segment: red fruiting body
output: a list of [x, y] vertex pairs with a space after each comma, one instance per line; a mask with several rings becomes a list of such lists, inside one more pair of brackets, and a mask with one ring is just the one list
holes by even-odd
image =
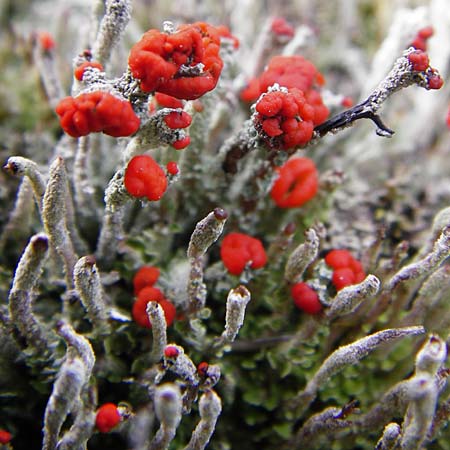
[[254, 123], [256, 128], [269, 147], [287, 149], [293, 148], [304, 145], [311, 140], [313, 134], [314, 126], [322, 122], [328, 116], [328, 110], [321, 102], [320, 94], [312, 90], [308, 94], [310, 98], [306, 98], [302, 91], [292, 87], [288, 92], [278, 91], [273, 91], [266, 94], [260, 98], [256, 104], [256, 112], [253, 117]]
[[197, 100], [192, 101], [192, 106], [195, 111], [199, 113], [203, 111], [204, 109], [204, 105], [201, 100], [197, 99]]
[[164, 354], [167, 359], [168, 358], [174, 358], [178, 357], [179, 353], [179, 351], [175, 346], [169, 345], [165, 347]]
[[260, 81], [256, 78], [253, 78], [249, 79], [246, 86], [240, 93], [240, 98], [245, 102], [251, 103], [252, 102], [256, 100], [261, 94]]
[[176, 111], [172, 111], [164, 117], [164, 121], [169, 128], [174, 129], [180, 129], [188, 127], [192, 123], [192, 118], [187, 112], [181, 111], [180, 112]]
[[[154, 29], [147, 31], [138, 43], [133, 46], [130, 52], [128, 63], [133, 76], [141, 81], [141, 89], [146, 92], [157, 91], [180, 99], [193, 100], [215, 88], [223, 66], [223, 62], [219, 55], [220, 43], [220, 36], [216, 29], [211, 25], [201, 22], [180, 26], [174, 34], [166, 34]], [[203, 64], [203, 69], [199, 71], [199, 64]]]
[[166, 166], [167, 172], [172, 175], [175, 175], [179, 173], [179, 169], [177, 163], [173, 161], [169, 161]]
[[325, 260], [326, 264], [334, 269], [332, 277], [332, 282], [336, 289], [340, 290], [345, 287], [350, 285], [359, 283], [364, 280], [366, 275], [362, 266], [361, 262], [354, 258], [348, 250], [342, 249], [336, 249], [331, 251], [326, 255]]
[[197, 367], [198, 374], [204, 377], [208, 374], [207, 373], [209, 365], [207, 362], [200, 362]]
[[127, 136], [134, 134], [139, 128], [140, 120], [134, 112], [129, 102], [120, 99], [107, 92], [96, 91], [73, 97], [66, 97], [60, 101], [55, 110], [60, 117], [60, 123], [65, 132], [73, 137], [78, 137], [85, 136], [92, 132], [102, 132], [114, 137]]
[[176, 109], [179, 108], [183, 108], [183, 101], [176, 98], [172, 96], [158, 92], [156, 92], [154, 96], [155, 99], [159, 106], [163, 107]]
[[132, 314], [136, 323], [141, 326], [147, 328], [151, 328], [151, 324], [146, 311], [147, 305], [150, 301], [154, 301], [160, 304], [163, 309], [167, 325], [168, 327], [172, 324], [176, 314], [176, 310], [173, 304], [165, 298], [162, 292], [157, 288], [149, 286], [140, 290], [132, 309]]
[[292, 37], [293, 37], [295, 33], [295, 29], [287, 22], [285, 18], [281, 17], [274, 17], [271, 23], [271, 32], [278, 36], [287, 37], [291, 38]]
[[191, 140], [190, 137], [191, 136], [185, 136], [185, 137], [176, 141], [171, 144], [173, 148], [174, 148], [177, 150], [181, 150], [185, 148], [189, 145]]
[[287, 88], [297, 88], [306, 95], [309, 91], [314, 90], [323, 85], [325, 81], [323, 76], [312, 63], [301, 56], [296, 55], [294, 56], [276, 56], [272, 58], [262, 74], [257, 78], [250, 80], [248, 87], [241, 92], [241, 99], [250, 102], [254, 101], [271, 86], [276, 83]]
[[151, 201], [155, 201], [159, 200], [167, 189], [167, 179], [163, 170], [149, 155], [138, 155], [131, 159], [126, 169], [124, 177], [124, 185], [129, 194], [138, 198], [145, 197]]
[[351, 285], [355, 283], [355, 275], [352, 270], [348, 267], [342, 267], [344, 268], [335, 269], [332, 276], [332, 282], [336, 289], [340, 290], [345, 287]]
[[292, 208], [301, 206], [310, 200], [316, 195], [318, 188], [318, 173], [313, 161], [307, 158], [298, 158], [289, 159], [282, 167], [277, 169], [278, 173], [278, 177], [275, 181], [271, 191], [271, 197], [279, 208]]
[[325, 261], [327, 265], [328, 265], [334, 269], [344, 268], [345, 267], [349, 267], [353, 259], [353, 257], [349, 251], [344, 249], [334, 249], [327, 253], [325, 257]]
[[416, 71], [425, 71], [429, 65], [429, 60], [428, 55], [424, 52], [420, 50], [416, 50], [408, 55], [408, 59], [412, 65], [413, 70]]
[[118, 410], [116, 405], [112, 403], [105, 403], [97, 410], [96, 419], [96, 426], [98, 430], [102, 433], [108, 433], [119, 424], [121, 420], [121, 416]]
[[12, 437], [11, 433], [5, 430], [1, 429], [0, 430], [0, 444], [6, 444], [10, 442], [12, 438]]
[[217, 32], [219, 35], [222, 41], [223, 38], [228, 39], [233, 43], [233, 48], [238, 49], [240, 44], [238, 38], [232, 34], [230, 30], [227, 26], [223, 25], [220, 25], [215, 27]]
[[142, 266], [136, 273], [133, 278], [134, 294], [137, 295], [144, 287], [152, 286], [157, 280], [159, 278], [160, 272], [158, 268], [153, 266]]
[[450, 130], [450, 106], [447, 113], [446, 122], [447, 126]]
[[295, 283], [291, 288], [291, 295], [294, 301], [295, 306], [303, 311], [308, 314], [317, 314], [321, 312], [322, 306], [319, 300], [318, 294], [307, 284], [303, 282]]
[[410, 45], [418, 50], [426, 51], [427, 49], [427, 40], [434, 34], [434, 30], [433, 27], [429, 26], [418, 31], [417, 35], [416, 36]]
[[77, 80], [82, 81], [84, 72], [87, 67], [91, 67], [96, 68], [102, 71], [104, 70], [102, 64], [96, 61], [85, 61], [77, 67], [76, 67], [74, 71], [74, 75]]
[[443, 86], [444, 82], [443, 80], [437, 72], [435, 72], [428, 76], [428, 89], [438, 90], [439, 89]]
[[418, 35], [420, 37], [423, 39], [429, 39], [434, 34], [434, 30], [432, 26], [428, 26], [419, 30]]
[[342, 106], [346, 108], [349, 108], [353, 106], [354, 102], [352, 98], [347, 96], [346, 96], [342, 99], [341, 104]]
[[40, 46], [43, 50], [48, 52], [54, 49], [55, 47], [55, 42], [52, 36], [49, 32], [43, 31], [42, 31], [38, 33], [38, 41]]
[[267, 256], [260, 240], [245, 234], [236, 232], [234, 233], [230, 233], [223, 239], [220, 252], [222, 261], [229, 273], [236, 275], [240, 275], [244, 270], [246, 266], [249, 262], [252, 269], [257, 269], [263, 267], [267, 261]]

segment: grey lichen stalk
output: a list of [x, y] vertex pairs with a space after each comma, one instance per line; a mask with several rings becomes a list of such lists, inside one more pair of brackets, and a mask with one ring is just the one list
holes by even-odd
[[298, 393], [296, 397], [293, 401], [293, 404], [299, 407], [301, 411], [305, 411], [316, 396], [319, 388], [330, 378], [347, 366], [352, 365], [369, 355], [373, 351], [383, 344], [399, 338], [423, 334], [426, 330], [421, 326], [415, 326], [396, 329], [389, 329], [381, 331], [365, 337], [345, 346], [343, 346], [334, 351], [322, 364], [320, 368], [308, 382], [304, 390]]
[[33, 310], [33, 304], [38, 288], [38, 283], [48, 257], [49, 249], [49, 243], [48, 238], [45, 234], [41, 233], [31, 238], [17, 266], [12, 287], [11, 288], [8, 299], [10, 319], [13, 326], [18, 330], [19, 334], [26, 342], [29, 347], [33, 349], [35, 353], [43, 356], [50, 353], [54, 345], [51, 336], [44, 326], [36, 316]]
[[[450, 25], [442, 0], [429, 0], [427, 7], [397, 9], [394, 24], [405, 23], [405, 29], [390, 29], [370, 69], [367, 56], [386, 30], [383, 8], [360, 8], [355, 2], [302, 2], [302, 18], [292, 2], [279, 2], [276, 19], [269, 14], [268, 2], [231, 0], [226, 2], [178, 2], [115, 0], [84, 2], [52, 0], [47, 4], [54, 20], [57, 40], [43, 47], [39, 30], [46, 19], [40, 2], [16, 2], [13, 8], [0, 7], [0, 23], [12, 23], [0, 31], [0, 54], [5, 57], [0, 100], [0, 135], [4, 159], [0, 193], [0, 291], [5, 301], [0, 306], [0, 442], [6, 429], [13, 435], [6, 448], [40, 448], [44, 450], [129, 449], [320, 449], [429, 450], [448, 447], [450, 411], [448, 388], [450, 214], [448, 180], [447, 86], [440, 92], [427, 92], [443, 81], [428, 61], [437, 62], [448, 79], [450, 48], [445, 31]], [[256, 78], [274, 55], [300, 55], [312, 60], [321, 71], [305, 66], [305, 112], [284, 121], [291, 105], [283, 104], [290, 88], [276, 77], [264, 93]], [[284, 180], [280, 168], [291, 158], [309, 158], [316, 168], [317, 195], [300, 206], [284, 207], [276, 201], [275, 182]], [[102, 103], [88, 112], [90, 93], [107, 93], [119, 100], [112, 122], [125, 106], [138, 124], [129, 135], [115, 139], [100, 133], [70, 137], [60, 131], [100, 121]], [[158, 201], [131, 192], [128, 167], [133, 157], [146, 155], [160, 165], [162, 193]], [[315, 94], [330, 110], [329, 119], [311, 125], [312, 138], [301, 147], [285, 148], [281, 135], [312, 113]], [[154, 81], [155, 90], [147, 89], [127, 52], [147, 28], [158, 28], [156, 50], [148, 46], [138, 58], [149, 58], [146, 77], [163, 67], [168, 72]], [[213, 70], [222, 71], [215, 87], [204, 95], [192, 92], [166, 108], [163, 97], [166, 81], [185, 83], [183, 88], [209, 83]], [[81, 103], [57, 124], [52, 113], [67, 92]], [[426, 57], [413, 47], [428, 24], [436, 24]], [[274, 92], [274, 115], [264, 119], [255, 105]], [[247, 247], [226, 248], [226, 235], [251, 238]], [[100, 62], [104, 68], [85, 67], [81, 81], [72, 75], [83, 62]], [[255, 87], [253, 105], [245, 104], [245, 89]], [[296, 192], [300, 176], [286, 188], [286, 197]], [[359, 119], [370, 119], [377, 128], [364, 130]], [[191, 124], [185, 128], [170, 128], [180, 117]], [[179, 152], [175, 143], [189, 137], [191, 144]], [[231, 30], [216, 27], [218, 17], [226, 18]], [[186, 19], [196, 24], [195, 34], [190, 27], [177, 28]], [[364, 99], [343, 110], [350, 96]], [[333, 263], [328, 257], [330, 250], [343, 250]], [[242, 272], [231, 265], [246, 257]], [[212, 70], [207, 64], [221, 52]], [[17, 24], [16, 8], [25, 14]], [[16, 70], [22, 56], [28, 65]], [[257, 265], [259, 244], [265, 249]], [[20, 35], [30, 28], [32, 39]]]
[[50, 167], [49, 178], [43, 199], [42, 215], [44, 228], [49, 238], [50, 245], [62, 261], [68, 286], [72, 286], [73, 271], [77, 258], [71, 237], [68, 230], [67, 215], [67, 198], [70, 194], [68, 192], [68, 182], [63, 158], [57, 157]]

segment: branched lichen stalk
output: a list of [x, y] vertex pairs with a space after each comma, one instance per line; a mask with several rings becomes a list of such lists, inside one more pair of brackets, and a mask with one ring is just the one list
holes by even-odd
[[410, 48], [404, 51], [403, 55], [397, 59], [388, 75], [379, 84], [369, 96], [366, 100], [316, 126], [314, 130], [317, 137], [322, 137], [330, 132], [334, 133], [353, 124], [357, 120], [364, 118], [372, 120], [377, 128], [376, 132], [379, 136], [390, 137], [395, 133], [385, 125], [377, 113], [381, 106], [391, 95], [399, 90], [412, 85], [417, 85], [424, 88], [429, 89], [428, 82], [428, 78], [431, 74], [433, 69], [427, 69], [427, 71], [418, 73], [413, 71], [411, 63], [407, 56], [415, 50]]
[[163, 308], [157, 302], [151, 301], [147, 305], [147, 309], [146, 309], [150, 322], [152, 326], [152, 335], [153, 339], [152, 343], [151, 360], [154, 362], [160, 361], [164, 354], [164, 350], [167, 344], [167, 326]]
[[160, 427], [149, 445], [149, 450], [163, 450], [168, 448], [176, 433], [176, 430], [181, 420], [182, 403], [180, 391], [176, 384], [169, 383], [156, 387], [154, 399], [155, 411], [157, 417], [160, 422]]
[[288, 282], [295, 283], [301, 280], [301, 278], [306, 269], [312, 264], [317, 257], [319, 248], [319, 238], [316, 232], [313, 228], [311, 228], [305, 231], [305, 241], [296, 248], [290, 255], [286, 264], [284, 277]]
[[82, 303], [87, 313], [89, 319], [93, 325], [95, 334], [108, 334], [110, 327], [108, 320], [108, 312], [101, 281], [99, 273], [93, 256], [84, 256], [78, 260], [74, 268], [74, 280], [75, 288], [78, 292]]
[[307, 384], [304, 390], [298, 393], [293, 402], [293, 404], [300, 407], [301, 411], [305, 411], [316, 396], [319, 389], [322, 386], [333, 376], [348, 366], [355, 364], [377, 348], [396, 339], [423, 334], [426, 330], [421, 326], [415, 326], [395, 329], [387, 329], [370, 335], [360, 339], [352, 343], [341, 347], [334, 351], [323, 363]]
[[52, 347], [48, 333], [33, 312], [33, 300], [37, 284], [41, 276], [43, 268], [48, 256], [48, 239], [46, 235], [41, 233], [36, 235], [31, 238], [17, 266], [12, 286], [8, 296], [10, 320], [30, 347], [35, 349], [39, 353], [47, 353]]
[[210, 440], [212, 435], [214, 432], [217, 421], [222, 409], [221, 399], [213, 390], [209, 390], [203, 393], [199, 401], [199, 412], [201, 419], [194, 430], [188, 444], [183, 450], [203, 450], [207, 445]]
[[105, 14], [102, 19], [99, 28], [96, 40], [93, 45], [92, 52], [94, 59], [104, 64], [109, 60], [113, 47], [118, 43], [131, 17], [132, 2], [129, 0], [107, 0]]
[[396, 288], [398, 284], [407, 280], [415, 279], [423, 275], [428, 274], [441, 264], [450, 254], [450, 226], [446, 226], [442, 231], [439, 237], [436, 241], [431, 252], [423, 258], [416, 262], [410, 264], [404, 267], [395, 274], [388, 282], [386, 286], [386, 290], [392, 290]]
[[57, 157], [50, 167], [49, 178], [43, 200], [42, 216], [45, 230], [50, 240], [50, 244], [61, 258], [63, 262], [67, 285], [69, 287], [73, 285], [73, 269], [78, 258], [75, 253], [70, 234], [67, 228], [66, 215], [67, 211], [66, 206], [66, 198], [68, 194], [68, 188], [65, 168], [63, 158]]

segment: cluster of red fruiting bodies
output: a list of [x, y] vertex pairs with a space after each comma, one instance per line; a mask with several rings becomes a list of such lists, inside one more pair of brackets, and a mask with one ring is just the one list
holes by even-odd
[[60, 123], [65, 132], [73, 137], [78, 137], [85, 136], [93, 132], [101, 132], [114, 137], [128, 136], [135, 133], [138, 129], [140, 125], [140, 120], [134, 112], [130, 103], [115, 96], [107, 92], [97, 91], [83, 94], [76, 97], [67, 97], [60, 101], [55, 110], [60, 118]]
[[216, 28], [204, 22], [198, 22], [190, 25], [181, 25], [176, 32], [169, 34], [153, 29], [146, 32], [138, 43], [133, 46], [130, 53], [128, 63], [133, 77], [140, 80], [142, 91], [151, 92], [157, 91], [181, 99], [192, 100], [198, 98], [215, 87], [223, 66], [223, 62], [219, 55], [220, 45], [220, 34]]
[[[219, 55], [221, 37], [231, 38], [231, 34], [226, 27], [216, 27], [199, 21], [193, 24], [182, 25], [173, 33], [169, 34], [152, 29], [145, 33], [140, 40], [131, 48], [128, 63], [132, 76], [139, 80], [142, 91], [159, 95], [157, 101], [161, 103], [161, 96], [166, 96], [164, 101], [172, 107], [181, 108], [180, 100], [194, 100], [215, 88], [224, 63]], [[56, 108], [62, 128], [72, 137], [81, 137], [93, 132], [101, 132], [116, 137], [133, 135], [139, 128], [141, 122], [133, 110], [131, 103], [107, 92], [94, 91], [63, 99]], [[187, 113], [181, 112], [180, 117], [166, 116], [165, 121], [168, 127], [174, 129], [184, 128], [190, 125], [191, 119]], [[74, 77], [82, 82], [84, 72], [88, 66], [103, 70], [102, 65], [95, 61], [86, 61], [75, 68]], [[186, 147], [190, 141], [188, 136], [171, 144], [178, 149]], [[168, 98], [174, 99], [169, 103]]]
[[154, 301], [158, 303], [163, 309], [167, 326], [170, 326], [174, 321], [176, 314], [176, 309], [172, 302], [166, 299], [162, 291], [154, 286], [158, 279], [160, 274], [159, 269], [153, 266], [142, 266], [136, 273], [133, 279], [134, 294], [137, 296], [132, 308], [132, 315], [135, 322], [142, 327], [151, 328], [151, 324], [146, 309], [149, 302]]
[[[268, 145], [273, 148], [289, 149], [304, 145], [311, 140], [314, 127], [324, 121], [328, 116], [329, 110], [323, 103], [321, 95], [318, 89], [325, 83], [322, 75], [311, 62], [299, 55], [293, 56], [277, 56], [273, 57], [261, 75], [249, 81], [248, 85], [241, 93], [241, 99], [245, 101], [254, 101], [259, 98], [256, 104], [256, 112], [253, 118], [255, 125]], [[267, 89], [276, 83], [283, 88], [273, 91], [266, 93]]]
[[[429, 58], [426, 52], [427, 50], [427, 41], [434, 33], [433, 27], [429, 26], [423, 28], [418, 31], [416, 36], [410, 44], [410, 46], [415, 48], [416, 50], [408, 55], [408, 59], [410, 62], [414, 71], [423, 72], [429, 68]], [[431, 89], [436, 90], [441, 88], [443, 84], [443, 80], [435, 70], [430, 68], [430, 72], [427, 77], [428, 81], [427, 89]]]
[[[344, 249], [334, 249], [327, 253], [325, 257], [325, 263], [333, 269], [331, 281], [337, 291], [341, 290], [345, 287], [362, 282], [365, 279], [366, 275], [360, 261], [354, 258], [348, 250]], [[321, 312], [323, 307], [320, 301], [318, 293], [309, 285], [305, 282], [301, 282], [294, 284], [291, 288], [291, 295], [296, 307], [308, 314], [317, 314]]]
[[413, 71], [421, 72], [430, 71], [427, 75], [427, 89], [431, 89], [436, 90], [441, 88], [444, 82], [437, 71], [429, 67], [429, 59], [428, 54], [421, 50], [416, 50], [408, 55], [408, 59], [412, 66]]

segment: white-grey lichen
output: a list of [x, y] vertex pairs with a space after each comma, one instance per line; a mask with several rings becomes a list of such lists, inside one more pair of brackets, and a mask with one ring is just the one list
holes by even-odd
[[180, 390], [176, 384], [170, 383], [166, 383], [156, 388], [154, 399], [155, 410], [156, 416], [160, 423], [160, 426], [156, 434], [148, 446], [149, 450], [160, 450], [167, 449], [175, 436], [177, 428], [181, 420], [182, 406], [182, 402]]
[[314, 261], [317, 257], [320, 243], [319, 238], [316, 232], [313, 228], [311, 228], [305, 231], [305, 241], [297, 247], [290, 255], [286, 264], [285, 271], [285, 278], [288, 282], [295, 283], [300, 281], [302, 276], [305, 271]]
[[8, 299], [10, 319], [12, 324], [17, 330], [22, 338], [24, 338], [28, 346], [33, 349], [39, 354], [43, 355], [49, 353], [53, 348], [51, 333], [44, 326], [36, 315], [33, 309], [33, 304], [37, 291], [38, 283], [48, 257], [48, 251], [49, 245], [47, 235], [40, 233], [31, 238], [17, 266], [12, 286], [9, 293]]
[[425, 257], [402, 268], [389, 280], [386, 286], [386, 290], [394, 290], [399, 284], [408, 280], [415, 279], [423, 275], [428, 274], [439, 266], [450, 254], [450, 226], [446, 226], [442, 231], [435, 243], [431, 252], [426, 255]]
[[233, 289], [228, 293], [226, 306], [225, 329], [221, 336], [214, 344], [214, 348], [217, 349], [221, 348], [225, 345], [230, 344], [236, 339], [238, 333], [244, 322], [246, 308], [251, 298], [250, 291], [243, 285], [241, 285]]
[[396, 329], [387, 329], [362, 338], [352, 343], [339, 348], [326, 358], [318, 370], [308, 382], [304, 390], [299, 392], [293, 402], [303, 411], [307, 409], [316, 396], [319, 389], [331, 377], [346, 367], [354, 364], [382, 345], [399, 338], [423, 334], [425, 331], [422, 326], [415, 326]]
[[188, 297], [188, 302], [187, 309], [190, 314], [194, 314], [200, 311], [205, 305], [207, 291], [206, 286], [203, 280], [203, 257], [209, 248], [220, 236], [223, 230], [228, 215], [226, 211], [221, 208], [216, 208], [197, 224], [191, 236], [188, 247], [187, 254], [191, 268], [190, 269], [187, 289]]
[[222, 410], [222, 405], [220, 397], [212, 390], [210, 390], [203, 393], [199, 401], [199, 412], [201, 419], [194, 430], [188, 444], [183, 450], [203, 450], [208, 444], [215, 429], [216, 423]]
[[101, 335], [109, 333], [110, 327], [108, 320], [109, 316], [99, 272], [95, 260], [94, 256], [84, 256], [77, 261], [74, 268], [74, 284], [84, 308], [85, 308], [89, 319], [94, 326], [95, 332]]
[[331, 301], [331, 305], [326, 314], [329, 319], [330, 320], [349, 313], [355, 310], [363, 301], [367, 301], [378, 293], [380, 286], [380, 280], [373, 275], [368, 275], [362, 282], [357, 284], [348, 286], [341, 289]]
[[100, 23], [96, 39], [93, 45], [92, 54], [95, 59], [104, 64], [109, 60], [112, 50], [117, 44], [123, 33], [125, 28], [131, 17], [132, 2], [129, 0], [106, 0], [105, 5], [105, 13]]
[[228, 216], [228, 214], [222, 208], [216, 208], [215, 210], [209, 213], [206, 217], [196, 224], [194, 231], [191, 236], [187, 252], [188, 258], [197, 258], [203, 256], [209, 248], [221, 235]]
[[401, 428], [397, 423], [393, 422], [385, 426], [383, 433], [381, 437], [375, 446], [375, 450], [393, 450], [397, 447], [401, 433]]
[[39, 209], [41, 212], [42, 206], [42, 201], [46, 187], [46, 183], [44, 177], [36, 163], [29, 159], [18, 156], [11, 156], [7, 161], [3, 168], [8, 172], [16, 176], [28, 178], [32, 187], [35, 199]]
[[68, 182], [63, 158], [57, 157], [50, 167], [49, 178], [43, 200], [42, 214], [43, 218], [44, 228], [50, 240], [50, 244], [56, 253], [61, 257], [68, 286], [73, 286], [73, 270], [77, 259], [71, 237], [67, 227], [67, 205], [66, 200], [68, 195]]
[[146, 309], [149, 319], [151, 325], [152, 333], [153, 338], [152, 343], [151, 360], [154, 362], [161, 360], [164, 354], [164, 350], [167, 345], [167, 325], [163, 309], [160, 304], [155, 301], [150, 301], [147, 305]]
[[86, 367], [80, 357], [72, 355], [68, 350], [67, 359], [63, 364], [54, 383], [52, 392], [46, 407], [44, 417], [43, 440], [42, 450], [54, 450], [58, 442], [61, 429], [63, 424], [67, 417], [80, 400], [80, 393], [87, 380], [86, 379], [87, 372]]

